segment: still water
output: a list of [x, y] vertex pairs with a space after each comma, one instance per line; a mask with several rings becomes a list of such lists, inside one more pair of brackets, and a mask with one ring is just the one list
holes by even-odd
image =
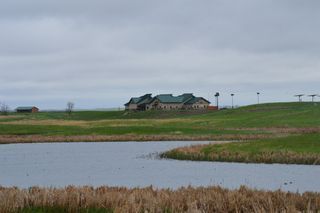
[[0, 145], [0, 185], [7, 186], [27, 187], [36, 185], [41, 186], [91, 185], [96, 186], [104, 185], [113, 186], [142, 187], [152, 185], [157, 188], [177, 188], [183, 186], [201, 186], [218, 185], [232, 189], [244, 185], [252, 188], [273, 190], [280, 189], [293, 192], [316, 191], [320, 192], [320, 166], [292, 165], [285, 165], [275, 164], [271, 165], [261, 164], [228, 163], [210, 162], [197, 162], [159, 159], [156, 154], [176, 147], [209, 142], [111, 142], [103, 143], [53, 143], [31, 144], [18, 144]]

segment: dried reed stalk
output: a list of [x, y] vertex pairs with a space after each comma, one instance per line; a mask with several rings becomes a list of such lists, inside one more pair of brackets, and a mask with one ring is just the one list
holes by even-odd
[[218, 187], [203, 187], [195, 188], [191, 187], [181, 188], [176, 190], [164, 189], [154, 189], [151, 187], [130, 189], [119, 187], [108, 187], [104, 186], [95, 188], [89, 186], [79, 187], [69, 186], [65, 188], [48, 188], [32, 187], [28, 189], [21, 189], [14, 187], [7, 188], [0, 187], [0, 213], [16, 212], [22, 209], [32, 207], [55, 207], [64, 208], [71, 212], [76, 212], [80, 209], [87, 208], [104, 208], [113, 210], [115, 212], [201, 212], [301, 212], [316, 212], [320, 211], [320, 194], [308, 192], [302, 194], [279, 191], [274, 191], [252, 190], [245, 187], [241, 187], [236, 190], [229, 190]]

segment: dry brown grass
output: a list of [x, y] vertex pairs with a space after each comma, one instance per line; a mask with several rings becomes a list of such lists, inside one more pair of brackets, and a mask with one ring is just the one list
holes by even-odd
[[9, 119], [22, 117], [23, 116], [11, 115], [0, 115], [0, 120], [3, 119]]
[[84, 127], [89, 126], [89, 123], [85, 121], [64, 120], [33, 120], [29, 119], [31, 120], [24, 120], [10, 121], [2, 122], [2, 124], [7, 124], [24, 125], [47, 125], [64, 126], [79, 126]]
[[119, 187], [102, 187], [94, 188], [89, 186], [79, 187], [69, 186], [65, 188], [46, 188], [32, 187], [28, 189], [21, 189], [14, 187], [8, 188], [0, 187], [0, 213], [15, 212], [22, 208], [37, 207], [60, 207], [68, 209], [69, 212], [76, 212], [81, 208], [102, 208], [111, 209], [115, 212], [209, 212], [309, 212], [320, 212], [320, 194], [308, 192], [303, 194], [275, 191], [252, 190], [245, 187], [241, 187], [236, 190], [229, 190], [218, 187], [201, 187], [197, 188], [189, 187], [175, 190], [165, 189], [154, 189], [151, 187], [130, 189]]
[[[161, 125], [184, 122], [193, 122], [198, 120], [186, 119], [176, 118], [174, 119], [159, 119], [155, 120], [145, 119], [109, 119], [93, 121], [73, 120], [64, 120], [48, 119], [44, 120], [32, 119], [15, 120], [2, 122], [2, 124], [28, 125], [53, 125], [66, 126], [97, 127], [107, 127], [105, 126], [114, 127], [119, 127], [142, 126], [148, 126]], [[5, 116], [0, 116], [0, 120], [2, 118], [14, 118], [14, 116], [9, 116], [3, 117]]]
[[232, 130], [247, 131], [245, 130], [254, 131], [263, 131], [273, 133], [279, 134], [277, 133], [288, 134], [304, 134], [319, 133], [320, 131], [320, 127], [305, 127], [301, 128], [283, 127], [275, 127], [271, 128], [225, 128], [225, 130]]
[[97, 142], [120, 141], [202, 141], [223, 140], [227, 141], [232, 140], [250, 140], [268, 138], [273, 135], [259, 134], [249, 135], [235, 134], [213, 135], [184, 135], [175, 133], [171, 135], [137, 135], [133, 134], [115, 135], [91, 135], [69, 136], [54, 136], [32, 135], [0, 135], [0, 144], [21, 143], [31, 143], [54, 142]]

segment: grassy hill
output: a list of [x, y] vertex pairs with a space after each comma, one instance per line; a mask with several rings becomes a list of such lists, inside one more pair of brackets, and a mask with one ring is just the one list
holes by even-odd
[[234, 110], [220, 111], [219, 113], [211, 115], [201, 115], [205, 119], [212, 117], [207, 125], [214, 125], [224, 129], [259, 130], [272, 131], [272, 137], [259, 139], [252, 141], [210, 145], [200, 145], [175, 149], [163, 154], [163, 157], [167, 157], [177, 159], [206, 161], [227, 161], [231, 162], [280, 163], [309, 164], [320, 164], [320, 103], [276, 103], [272, 104], [263, 104], [244, 107]]
[[320, 126], [320, 104], [312, 103], [275, 103], [273, 104], [262, 104], [243, 107], [236, 109], [232, 109], [216, 111], [158, 111], [138, 112], [116, 111], [83, 111], [75, 112], [70, 116], [63, 112], [42, 112], [34, 114], [21, 114], [13, 113], [8, 116], [0, 116], [0, 135], [5, 136], [26, 136], [30, 135], [37, 136], [57, 136], [102, 135], [115, 136], [132, 135], [130, 136], [141, 135], [166, 136], [167, 139], [174, 135], [176, 139], [182, 138], [195, 140], [220, 139], [239, 139], [268, 137], [276, 132], [277, 134], [303, 130], [304, 129], [316, 128]]

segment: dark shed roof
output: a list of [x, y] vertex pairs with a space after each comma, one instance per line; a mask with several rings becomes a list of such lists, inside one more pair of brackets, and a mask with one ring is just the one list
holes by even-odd
[[17, 107], [16, 110], [33, 110], [31, 109], [36, 108], [39, 109], [37, 107], [33, 106], [23, 106], [21, 107]]

